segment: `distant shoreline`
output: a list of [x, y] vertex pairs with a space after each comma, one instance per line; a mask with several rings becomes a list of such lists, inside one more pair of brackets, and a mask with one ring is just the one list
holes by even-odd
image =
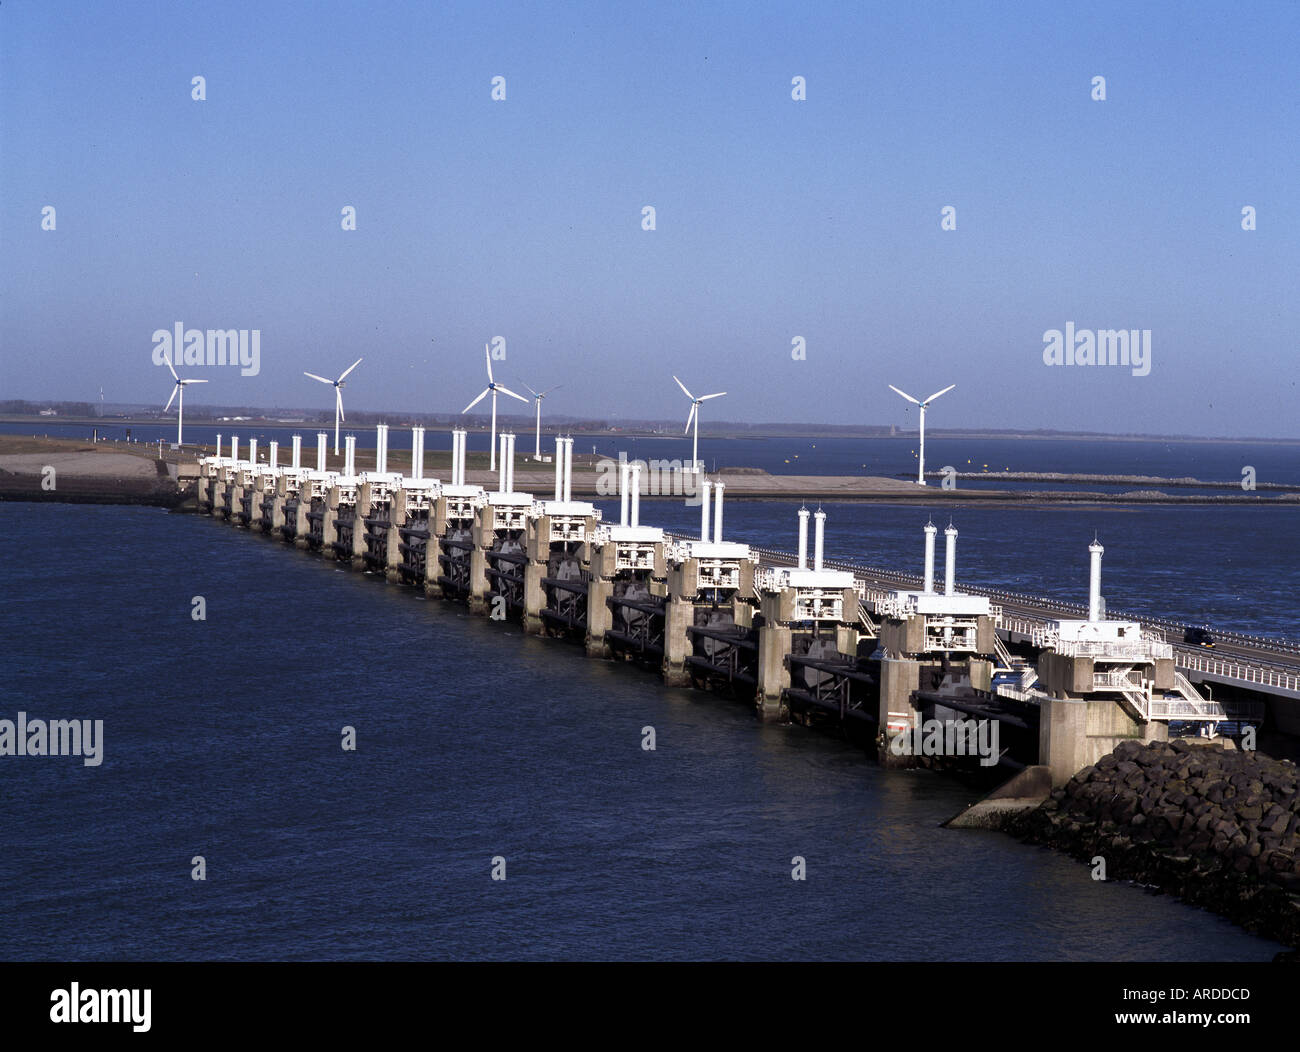
[[[1270, 444], [1300, 447], [1300, 438], [1175, 436], [991, 429], [948, 429], [927, 427], [928, 439], [999, 439], [1033, 441], [1116, 442], [1171, 444], [1255, 445]], [[773, 425], [771, 429], [738, 429], [721, 422], [709, 426], [708, 439], [741, 439], [774, 440], [794, 438], [915, 440], [915, 429], [904, 429], [892, 434], [880, 426], [857, 429], [818, 429], [816, 425]], [[38, 435], [42, 426], [129, 427], [158, 427], [175, 423], [172, 419], [153, 417], [48, 417], [0, 414], [0, 424], [30, 424]], [[682, 440], [681, 434], [640, 426], [596, 428], [589, 423], [567, 422], [559, 425], [543, 423], [543, 438], [560, 434], [653, 440]], [[333, 422], [312, 421], [283, 422], [273, 418], [252, 418], [236, 421], [186, 415], [187, 423], [195, 427], [298, 431], [303, 433], [324, 430], [332, 432]], [[420, 425], [433, 432], [446, 432], [465, 423], [442, 419], [437, 413], [437, 423], [404, 414], [379, 414], [372, 411], [350, 410], [349, 430], [372, 429], [377, 422], [388, 422], [394, 429]], [[534, 431], [533, 419], [520, 416], [499, 417], [499, 426]]]

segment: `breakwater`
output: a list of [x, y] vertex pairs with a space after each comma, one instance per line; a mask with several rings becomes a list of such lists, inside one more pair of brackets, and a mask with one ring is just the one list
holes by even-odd
[[1008, 830], [1028, 842], [1052, 846], [1096, 866], [1103, 859], [1106, 879], [1129, 880], [1161, 890], [1225, 916], [1246, 929], [1300, 947], [1300, 803], [1296, 765], [1251, 753], [1202, 746], [1183, 741], [1142, 744], [1131, 740], [1080, 771], [1036, 809], [1010, 822]]

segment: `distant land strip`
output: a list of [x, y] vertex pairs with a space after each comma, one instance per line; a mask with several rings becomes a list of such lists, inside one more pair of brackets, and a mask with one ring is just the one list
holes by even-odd
[[[1186, 477], [1171, 478], [1141, 475], [1114, 475], [1081, 473], [981, 471], [977, 472], [956, 472], [953, 477], [960, 480], [995, 480], [999, 481], [1085, 483], [1123, 485], [1148, 485], [1173, 488], [1207, 488], [1231, 490], [1242, 490], [1241, 481], [1209, 481]], [[1300, 491], [1300, 484], [1289, 484], [1256, 481], [1253, 485], [1255, 490], [1264, 489], [1291, 492]], [[939, 471], [926, 471], [926, 477], [940, 479], [946, 474]], [[900, 473], [897, 478], [911, 478], [909, 474]]]

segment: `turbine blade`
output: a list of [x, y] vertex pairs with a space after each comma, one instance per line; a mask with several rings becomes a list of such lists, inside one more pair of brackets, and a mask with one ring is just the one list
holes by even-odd
[[495, 389], [500, 392], [510, 396], [522, 402], [527, 403], [529, 400], [497, 383]]
[[521, 381], [521, 385], [523, 386], [536, 398], [541, 396], [537, 391], [532, 388], [527, 384]]
[[485, 342], [485, 358], [489, 383], [490, 384], [494, 382], [491, 364], [491, 358], [488, 344]]
[[720, 392], [716, 393], [710, 394], [704, 396], [700, 396], [700, 397], [697, 401], [703, 402], [702, 401], [722, 396], [726, 394], [726, 392]]
[[489, 393], [491, 389], [486, 387], [477, 397], [462, 410], [462, 414], [466, 413], [486, 397]]
[[333, 385], [334, 381], [328, 379], [319, 375], [308, 372], [304, 372], [304, 375], [327, 384]]
[[172, 403], [175, 399], [179, 389], [179, 385], [174, 385], [169, 399], [164, 409], [164, 413], [168, 412]]
[[341, 382], [360, 364], [363, 359], [359, 357], [352, 365], [339, 376], [338, 381]]
[[933, 394], [926, 399], [924, 403], [928, 404], [942, 395], [953, 389], [957, 385], [953, 384]]
[[339, 415], [339, 420], [344, 421], [345, 419], [341, 395], [341, 389], [335, 386], [337, 407]]
[[679, 386], [688, 397], [694, 400], [694, 397], [682, 382], [673, 374], [673, 379], [677, 382]]
[[891, 390], [903, 397], [914, 404], [920, 405], [921, 403], [916, 399], [910, 395], [891, 384], [889, 386]]
[[169, 356], [164, 352], [164, 359], [174, 379], [179, 379], [171, 361]]
[[697, 405], [693, 402], [687, 419], [684, 434], [688, 434], [690, 431], [692, 423], [696, 417]]
[[179, 384], [184, 385], [210, 382], [206, 379], [185, 379], [177, 381]]
[[550, 393], [563, 387], [564, 383], [559, 385], [556, 385], [542, 392], [537, 396], [542, 399]]

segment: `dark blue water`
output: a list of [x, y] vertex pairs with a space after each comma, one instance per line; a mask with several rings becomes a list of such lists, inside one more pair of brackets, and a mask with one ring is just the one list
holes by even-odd
[[[663, 686], [653, 675], [584, 658], [580, 647], [534, 638], [206, 519], [131, 508], [0, 504], [4, 716], [104, 719], [105, 763], [88, 769], [76, 758], [0, 757], [0, 957], [7, 959], [527, 959], [1266, 960], [1280, 948], [1209, 914], [1124, 884], [1093, 882], [1085, 866], [1002, 835], [938, 829], [973, 794], [940, 774], [881, 771], [856, 748], [807, 728], [759, 726], [741, 703]], [[339, 749], [342, 726], [357, 728], [358, 752]], [[792, 856], [807, 859], [808, 881], [790, 880]], [[493, 856], [507, 859], [507, 881], [488, 879]], [[208, 880], [190, 880], [192, 856], [206, 857]], [[658, 751], [640, 750], [642, 727], [656, 728]], [[207, 621], [191, 621], [192, 596], [206, 597]]]
[[[925, 449], [928, 472], [951, 466], [959, 472], [1008, 471], [1143, 475], [1167, 478], [1189, 477], [1240, 486], [1244, 467], [1254, 468], [1256, 483], [1300, 485], [1300, 443], [1197, 441], [1096, 441], [1032, 438], [947, 438], [929, 435]], [[758, 467], [775, 474], [897, 476], [915, 478], [917, 445], [915, 434], [886, 438], [700, 438], [700, 457], [709, 471], [730, 467]], [[287, 458], [293, 433], [302, 434], [305, 458], [313, 462], [317, 431], [327, 430], [332, 449], [333, 427], [269, 427], [227, 422], [219, 426], [185, 425], [185, 442], [214, 444], [219, 433], [226, 449], [232, 433], [238, 435], [244, 449], [249, 438], [257, 437], [264, 451], [272, 438], [282, 443], [281, 458]], [[631, 459], [691, 460], [690, 437], [575, 436], [574, 453], [617, 457], [621, 450]], [[90, 438], [92, 425], [45, 423], [34, 424], [0, 424], [0, 433], [49, 435], [53, 437]], [[132, 438], [144, 442], [175, 441], [175, 424], [132, 426]], [[960, 479], [956, 485], [966, 488], [1063, 489], [1063, 483], [1016, 483]], [[427, 432], [426, 451], [450, 451], [449, 432]], [[392, 428], [389, 441], [391, 450], [410, 450], [410, 430]], [[531, 453], [534, 443], [532, 425], [518, 428], [517, 453]], [[342, 434], [355, 434], [359, 448], [374, 448], [375, 429], [344, 429]], [[485, 431], [470, 431], [469, 449], [487, 452], [490, 435]], [[100, 422], [99, 436], [124, 440], [127, 427]], [[1137, 489], [1134, 484], [1111, 486], [1089, 483], [1086, 489], [1111, 492]], [[542, 436], [542, 453], [553, 454], [555, 439]], [[1179, 488], [1171, 492], [1191, 494], [1216, 491]]]

